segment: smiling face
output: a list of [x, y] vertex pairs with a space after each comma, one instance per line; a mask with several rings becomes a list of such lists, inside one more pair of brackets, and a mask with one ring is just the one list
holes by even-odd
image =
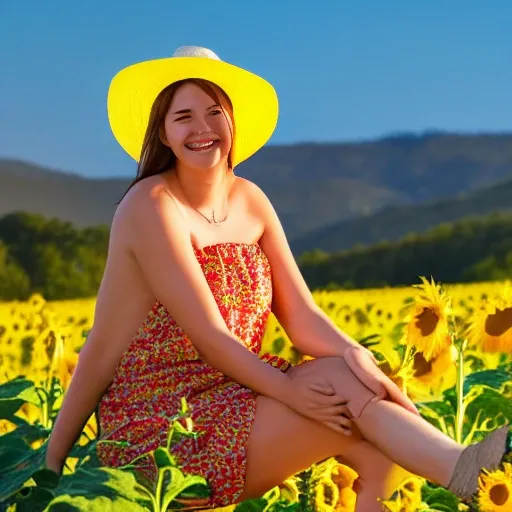
[[185, 83], [179, 87], [175, 94], [165, 117], [162, 137], [162, 142], [172, 149], [178, 161], [187, 168], [210, 169], [227, 160], [231, 147], [233, 126], [229, 115], [211, 96], [194, 83]]

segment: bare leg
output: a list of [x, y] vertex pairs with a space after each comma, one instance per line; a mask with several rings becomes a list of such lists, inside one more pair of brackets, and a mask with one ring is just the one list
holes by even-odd
[[456, 465], [464, 448], [430, 424], [422, 418], [413, 414], [394, 403], [387, 401], [378, 401], [369, 404], [355, 421], [364, 438], [376, 446], [393, 461], [411, 472], [426, 478], [433, 482], [446, 487], [449, 483]]
[[505, 451], [505, 439], [508, 432], [508, 426], [492, 433], [485, 441], [469, 448], [460, 445], [419, 416], [413, 414], [394, 403], [386, 400], [375, 400], [375, 394], [364, 386], [348, 367], [343, 358], [326, 356], [293, 368], [292, 379], [299, 377], [301, 372], [307, 373], [313, 371], [329, 377], [329, 381], [339, 396], [348, 400], [348, 406], [354, 417], [354, 422], [364, 438], [377, 448], [396, 464], [415, 474], [426, 478], [451, 490], [466, 500], [476, 490], [479, 472], [484, 467], [492, 470], [497, 468]]
[[327, 377], [331, 385], [339, 396], [348, 400], [348, 406], [354, 417], [354, 422], [363, 438], [375, 446], [391, 460], [411, 472], [444, 486], [448, 485], [455, 466], [463, 451], [463, 447], [437, 429], [421, 417], [413, 414], [396, 404], [387, 400], [374, 400], [375, 396], [373, 392], [364, 386], [348, 367], [343, 359], [338, 357], [324, 357], [296, 366], [288, 372], [293, 379], [312, 372], [318, 372]]
[[456, 468], [466, 464], [472, 474], [463, 484], [465, 489], [473, 489], [475, 470], [481, 460], [480, 456], [470, 461], [465, 457], [466, 450], [421, 418], [388, 401], [371, 402], [375, 395], [355, 377], [341, 358], [320, 358], [291, 368], [288, 372], [291, 378], [300, 378], [302, 372], [318, 372], [329, 380], [341, 397], [346, 397], [355, 417], [354, 424], [360, 435], [344, 436], [322, 424], [304, 417], [279, 402], [264, 396], [257, 396], [257, 413], [247, 447], [247, 468], [244, 492], [239, 497], [239, 501], [257, 497], [295, 473], [329, 457], [334, 456], [354, 469], [359, 475], [357, 512], [378, 512], [380, 508], [376, 498], [388, 499], [391, 491], [402, 481], [413, 474], [424, 477], [447, 488]]

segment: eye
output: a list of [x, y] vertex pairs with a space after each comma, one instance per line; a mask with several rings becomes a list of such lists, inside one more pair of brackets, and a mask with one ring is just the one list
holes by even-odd
[[184, 119], [190, 118], [190, 115], [184, 115], [186, 116], [182, 116], [174, 120], [176, 122], [177, 122]]
[[222, 113], [222, 110], [221, 110], [215, 109], [217, 110], [214, 110], [210, 113], [213, 115], [217, 115]]

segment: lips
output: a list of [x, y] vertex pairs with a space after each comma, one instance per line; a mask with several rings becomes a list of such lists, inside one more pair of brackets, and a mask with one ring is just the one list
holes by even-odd
[[212, 147], [218, 143], [220, 139], [209, 139], [205, 140], [197, 141], [190, 143], [184, 145], [190, 150], [195, 151], [199, 151], [208, 149]]

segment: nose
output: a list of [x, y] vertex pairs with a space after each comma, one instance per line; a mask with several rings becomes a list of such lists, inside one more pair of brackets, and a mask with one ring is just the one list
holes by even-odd
[[208, 133], [211, 132], [211, 128], [207, 121], [206, 117], [196, 116], [194, 124], [194, 126], [196, 129], [198, 135], [202, 134], [204, 132]]

